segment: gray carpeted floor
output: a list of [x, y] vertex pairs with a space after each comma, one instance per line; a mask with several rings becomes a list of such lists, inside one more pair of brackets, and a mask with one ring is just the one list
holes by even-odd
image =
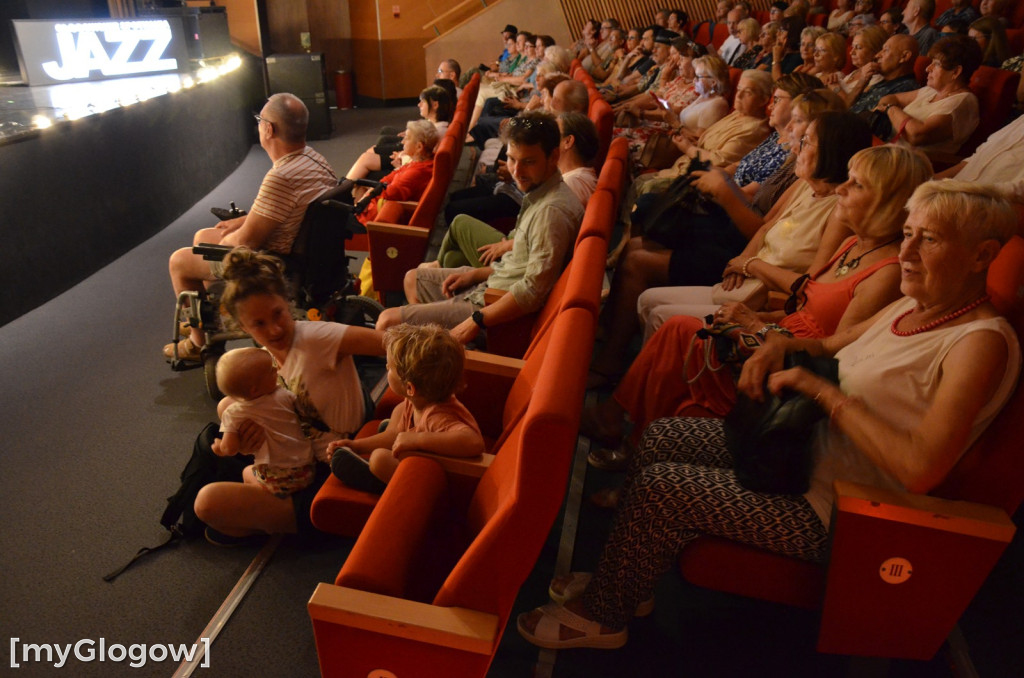
[[[201, 541], [179, 545], [142, 561], [111, 584], [100, 578], [125, 562], [141, 547], [159, 544], [167, 533], [157, 522], [201, 427], [215, 418], [214, 402], [206, 395], [201, 371], [172, 372], [159, 352], [172, 333], [173, 297], [166, 270], [169, 252], [191, 242], [192, 232], [215, 222], [207, 208], [232, 201], [248, 207], [270, 162], [256, 145], [240, 168], [199, 203], [158, 234], [60, 297], [0, 328], [0, 423], [3, 439], [0, 467], [2, 506], [0, 541], [2, 666], [11, 666], [11, 637], [22, 643], [68, 643], [104, 637], [107, 643], [192, 643], [198, 636], [255, 554], [255, 549], [219, 549]], [[349, 546], [340, 540], [313, 551], [282, 546], [211, 651], [214, 676], [309, 676], [317, 674], [316, 656], [305, 604], [317, 581], [332, 581]], [[337, 112], [334, 138], [313, 144], [341, 174], [374, 139], [379, 125], [400, 125], [417, 114], [413, 108]], [[171, 661], [133, 669], [124, 664], [77, 663], [64, 674], [79, 676], [169, 676], [175, 667]], [[55, 670], [25, 663], [17, 675], [53, 675]]]
[[[111, 584], [100, 577], [124, 563], [140, 547], [160, 543], [166, 533], [157, 522], [200, 428], [215, 417], [199, 371], [173, 373], [158, 353], [172, 331], [172, 298], [166, 271], [168, 253], [190, 241], [192, 232], [211, 223], [208, 207], [233, 201], [248, 206], [270, 161], [256, 146], [244, 164], [217, 189], [156, 236], [54, 300], [0, 329], [0, 429], [4, 437], [0, 460], [0, 573], [0, 663], [12, 667], [12, 646], [21, 659], [22, 644], [94, 642], [119, 645], [193, 642], [253, 557], [257, 549], [220, 549], [201, 541], [183, 544], [143, 560]], [[814, 653], [815, 616], [802, 612], [698, 590], [669, 575], [658, 588], [656, 613], [633, 624], [631, 642], [619, 652], [581, 651], [560, 653], [554, 676], [822, 677], [844, 675], [846, 660]], [[199, 675], [289, 678], [317, 675], [316, 655], [305, 604], [317, 581], [332, 581], [350, 545], [346, 540], [328, 541], [313, 550], [285, 541], [211, 649], [211, 668]], [[963, 627], [985, 678], [1021, 675], [1021, 550], [1019, 538], [993, 579], [965, 615]], [[379, 125], [398, 124], [415, 114], [411, 109], [335, 111], [335, 137], [315, 145], [340, 173], [371, 142]], [[529, 676], [538, 653], [509, 628], [490, 675], [500, 678]], [[577, 566], [589, 569], [595, 561], [610, 514], [584, 505]], [[64, 676], [170, 676], [174, 661], [141, 666], [74, 662]], [[524, 610], [543, 603], [557, 548], [553, 536], [516, 606]], [[891, 675], [922, 678], [950, 677], [941, 658], [929, 663], [897, 662]], [[14, 675], [37, 676], [61, 675], [52, 665], [24, 664]], [[606, 474], [590, 472], [586, 491], [618, 480]]]

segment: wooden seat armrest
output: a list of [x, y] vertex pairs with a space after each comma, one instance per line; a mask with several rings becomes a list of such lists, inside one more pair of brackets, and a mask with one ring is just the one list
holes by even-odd
[[977, 503], [942, 498], [868, 486], [839, 480], [834, 482], [837, 510], [906, 523], [927, 528], [978, 536], [999, 541], [1009, 542], [1016, 529], [1010, 517], [1001, 508]]
[[495, 455], [486, 453], [473, 457], [453, 457], [422, 451], [410, 451], [407, 456], [422, 457], [433, 460], [441, 466], [446, 473], [475, 478], [481, 477], [493, 461]]
[[508, 293], [508, 291], [494, 288], [486, 288], [484, 295], [484, 302], [485, 306], [495, 303], [499, 299]]
[[410, 213], [414, 211], [419, 206], [419, 201], [389, 201], [389, 202], [397, 204], [401, 206], [406, 213]]
[[465, 371], [504, 377], [514, 380], [518, 375], [525, 364], [522, 359], [497, 355], [469, 349], [465, 354]]
[[306, 606], [313, 621], [334, 624], [366, 631], [484, 655], [493, 653], [498, 631], [498, 618], [494, 615], [463, 608], [441, 607], [319, 582]]
[[416, 238], [425, 239], [429, 238], [429, 230], [421, 227], [370, 221], [365, 226], [369, 234], [376, 233], [399, 235], [403, 235]]

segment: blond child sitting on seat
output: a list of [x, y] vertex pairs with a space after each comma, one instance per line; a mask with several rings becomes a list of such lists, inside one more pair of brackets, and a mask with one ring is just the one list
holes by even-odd
[[[484, 453], [484, 441], [474, 417], [454, 395], [463, 382], [464, 347], [436, 323], [418, 326], [403, 324], [388, 329], [383, 338], [387, 354], [387, 377], [390, 388], [405, 398], [395, 409], [386, 429], [382, 432], [362, 439], [334, 441], [327, 447], [333, 474], [350, 488], [380, 494], [404, 457], [414, 450], [452, 457], [473, 457]], [[359, 455], [370, 455], [368, 461]]]
[[255, 454], [254, 464], [243, 470], [243, 482], [259, 485], [281, 500], [308, 486], [314, 478], [314, 459], [311, 441], [304, 435], [294, 405], [296, 396], [278, 383], [278, 373], [268, 352], [258, 348], [242, 348], [229, 351], [219, 359], [216, 370], [217, 386], [226, 396], [220, 407], [222, 438], [214, 441], [211, 449], [220, 456], [231, 456], [243, 451], [239, 428], [244, 421], [251, 421], [263, 430], [263, 442]]

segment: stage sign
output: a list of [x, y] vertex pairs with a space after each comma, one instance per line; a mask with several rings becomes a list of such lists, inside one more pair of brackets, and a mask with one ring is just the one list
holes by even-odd
[[187, 48], [181, 19], [175, 17], [138, 20], [57, 21], [43, 20], [12, 20], [22, 77], [29, 86], [60, 84], [90, 80], [100, 80], [118, 77], [174, 72], [187, 69]]

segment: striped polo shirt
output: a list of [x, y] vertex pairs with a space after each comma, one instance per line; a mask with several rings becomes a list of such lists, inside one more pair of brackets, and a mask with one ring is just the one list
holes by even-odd
[[285, 254], [289, 253], [303, 219], [307, 205], [320, 194], [338, 182], [326, 159], [307, 145], [303, 150], [279, 158], [265, 176], [253, 205], [250, 211], [282, 224], [271, 233], [263, 244], [262, 249]]

